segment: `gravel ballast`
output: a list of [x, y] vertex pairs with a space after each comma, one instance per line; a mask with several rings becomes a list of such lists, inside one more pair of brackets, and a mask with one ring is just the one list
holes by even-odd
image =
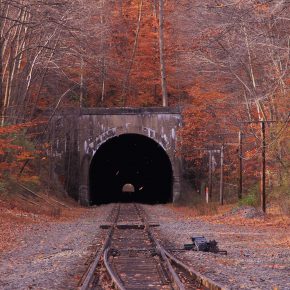
[[[216, 240], [220, 249], [227, 250], [227, 256], [217, 254], [191, 251], [173, 253], [181, 260], [191, 266], [197, 271], [220, 284], [232, 289], [290, 289], [290, 267], [289, 228], [287, 224], [280, 226], [253, 225], [229, 224], [226, 217], [221, 223], [211, 219], [193, 217], [168, 205], [145, 205], [145, 209], [149, 216], [149, 222], [161, 224], [153, 230], [158, 238], [165, 247], [180, 249], [186, 244], [191, 243], [191, 236], [204, 236], [209, 240]], [[0, 252], [0, 289], [10, 290], [23, 289], [76, 289], [82, 275], [88, 266], [87, 262], [95, 249], [100, 248], [103, 241], [104, 233], [100, 228], [101, 223], [106, 223], [113, 205], [106, 205], [88, 209], [83, 209], [81, 214], [75, 217], [61, 220], [51, 220], [26, 224], [18, 230], [14, 229], [17, 235], [18, 241], [9, 248]], [[18, 219], [22, 219], [17, 213]]]
[[150, 211], [150, 221], [159, 223], [161, 225], [154, 230], [158, 237], [166, 247], [183, 248], [184, 244], [191, 243], [191, 236], [204, 236], [209, 240], [216, 240], [220, 249], [227, 250], [228, 255], [223, 255], [210, 253], [189, 251], [183, 252], [178, 254], [178, 258], [198, 271], [215, 281], [232, 289], [290, 289], [290, 261], [289, 238], [289, 227], [266, 227], [261, 226], [257, 227], [242, 225], [220, 224], [209, 222], [196, 218], [183, 215], [166, 206], [158, 205], [154, 206], [145, 206], [147, 213]]
[[19, 233], [19, 242], [16, 247], [0, 254], [0, 289], [10, 290], [23, 289], [76, 289], [82, 274], [85, 270], [87, 266], [85, 264], [87, 260], [92, 253], [91, 246], [103, 242], [99, 240], [101, 237], [99, 226], [103, 223], [108, 216], [112, 208], [112, 205], [107, 205], [85, 210], [81, 216], [75, 219], [63, 222], [54, 221], [54, 222], [39, 223], [28, 225], [23, 232]]

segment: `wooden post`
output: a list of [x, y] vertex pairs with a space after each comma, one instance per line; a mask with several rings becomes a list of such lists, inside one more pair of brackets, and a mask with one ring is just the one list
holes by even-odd
[[224, 203], [224, 188], [223, 175], [224, 171], [223, 173], [224, 167], [223, 169], [224, 157], [224, 145], [221, 146], [220, 157], [220, 204], [223, 205]]
[[239, 185], [238, 198], [240, 199], [242, 198], [243, 186], [243, 161], [242, 156], [243, 152], [242, 150], [243, 142], [242, 137], [242, 133], [240, 130], [239, 135]]
[[261, 125], [262, 149], [261, 172], [261, 208], [264, 213], [266, 212], [266, 191], [265, 187], [266, 175], [266, 149], [265, 130], [265, 121], [263, 121], [262, 120]]
[[245, 123], [250, 123], [248, 124], [256, 123], [260, 123], [261, 125], [261, 147], [262, 151], [261, 162], [261, 179], [260, 194], [261, 204], [261, 208], [264, 213], [266, 212], [266, 141], [265, 137], [266, 133], [265, 130], [265, 126], [266, 122], [268, 123], [272, 123], [277, 122], [279, 121], [271, 120], [266, 120], [268, 121], [262, 120], [258, 120], [260, 121], [256, 121], [242, 122]]
[[209, 202], [209, 192], [208, 187], [205, 188], [206, 201], [207, 205]]
[[209, 184], [209, 198], [211, 201], [212, 197], [212, 150], [209, 150], [209, 182], [208, 180]]

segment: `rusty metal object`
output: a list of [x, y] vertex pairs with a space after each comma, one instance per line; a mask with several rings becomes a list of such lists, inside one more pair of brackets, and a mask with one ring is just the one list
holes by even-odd
[[109, 247], [105, 249], [104, 256], [104, 262], [107, 269], [109, 273], [112, 278], [114, 284], [117, 288], [117, 289], [121, 290], [125, 290], [126, 289], [123, 284], [119, 278], [113, 271], [109, 261], [109, 253], [111, 249]]
[[[104, 251], [108, 245], [111, 238], [111, 236], [113, 232], [113, 226], [112, 226], [108, 232], [105, 240], [101, 249], [97, 253], [95, 257], [80, 281], [78, 289], [81, 290], [85, 290], [90, 289], [90, 284], [92, 281], [94, 277], [95, 270], [97, 266]], [[113, 208], [112, 213], [110, 214], [114, 215], [115, 214], [113, 225], [116, 223], [117, 222], [120, 210], [120, 204], [117, 208]]]
[[220, 250], [217, 244], [218, 244], [218, 242], [214, 240], [207, 241], [205, 237], [203, 236], [200, 236], [196, 237], [192, 237], [192, 242], [194, 243], [188, 244], [184, 244], [184, 250], [188, 250], [199, 251], [207, 252], [218, 253], [227, 255], [227, 251], [224, 250]]
[[[165, 250], [155, 236], [151, 226], [148, 222], [146, 214], [140, 205], [132, 204], [122, 204], [116, 207], [117, 213], [112, 213], [115, 219], [102, 228], [108, 229], [107, 236], [103, 245], [88, 270], [79, 289], [83, 290], [92, 289], [107, 289], [113, 286], [118, 289], [181, 289], [213, 289], [217, 290], [226, 289], [217, 284], [189, 268], [178, 260]], [[104, 276], [104, 272], [108, 273]], [[173, 251], [177, 249], [170, 249]]]

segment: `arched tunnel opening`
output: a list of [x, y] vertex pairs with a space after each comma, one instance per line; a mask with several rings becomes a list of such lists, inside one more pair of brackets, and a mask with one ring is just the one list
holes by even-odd
[[90, 204], [100, 204], [118, 202], [135, 202], [151, 204], [172, 202], [172, 190], [173, 178], [171, 162], [166, 152], [159, 144], [149, 137], [137, 134], [124, 134], [112, 138], [102, 144], [95, 154], [91, 162], [89, 175], [90, 193]]

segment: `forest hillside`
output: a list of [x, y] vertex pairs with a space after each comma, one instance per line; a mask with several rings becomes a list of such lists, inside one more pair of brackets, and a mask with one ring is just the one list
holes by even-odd
[[[221, 149], [224, 155], [223, 168], [226, 202], [236, 202], [239, 195], [240, 204], [259, 205], [260, 175], [265, 171], [267, 196], [282, 207], [282, 211], [289, 214], [289, 99], [290, 1], [210, 0], [156, 0], [152, 1], [134, 0], [107, 1], [103, 0], [40, 1], [36, 0], [0, 0], [0, 112], [1, 116], [0, 139], [0, 190], [1, 196], [14, 191], [13, 182], [19, 183], [37, 191], [43, 186], [47, 188], [51, 179], [47, 154], [51, 145], [46, 132], [52, 117], [59, 109], [71, 107], [129, 107], [176, 106], [182, 109], [184, 125], [179, 133], [179, 148], [177, 154], [185, 160], [185, 174], [189, 182], [189, 196], [194, 192], [202, 193], [209, 187], [218, 201]], [[267, 161], [263, 170], [263, 159]]]

